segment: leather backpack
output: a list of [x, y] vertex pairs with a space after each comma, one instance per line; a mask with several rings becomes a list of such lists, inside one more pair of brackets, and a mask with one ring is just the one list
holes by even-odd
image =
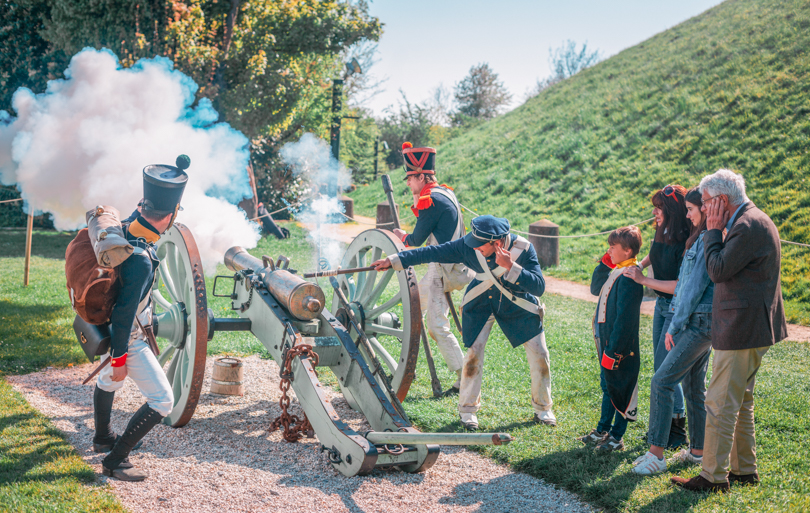
[[65, 258], [65, 271], [68, 290], [72, 306], [77, 315], [90, 324], [99, 325], [108, 323], [120, 289], [120, 284], [117, 267], [103, 267], [99, 266], [87, 228], [80, 230], [78, 234], [68, 246]]

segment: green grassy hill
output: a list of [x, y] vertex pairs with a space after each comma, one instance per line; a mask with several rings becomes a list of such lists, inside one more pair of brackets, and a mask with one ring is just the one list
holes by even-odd
[[[530, 223], [545, 217], [560, 225], [562, 235], [603, 231], [651, 217], [650, 192], [671, 182], [694, 187], [704, 175], [726, 166], [745, 175], [750, 198], [774, 219], [783, 239], [810, 244], [810, 153], [810, 2], [799, 0], [730, 0], [546, 90], [514, 111], [459, 136], [438, 148], [439, 181], [453, 185], [462, 203], [478, 211], [511, 218], [514, 229], [526, 231]], [[810, 324], [810, 249], [783, 245], [783, 289], [790, 321]], [[597, 257], [606, 249], [605, 236], [561, 241], [561, 267], [549, 270], [549, 274], [587, 282]], [[354, 192], [357, 213], [373, 216], [374, 204], [384, 199], [379, 183]], [[410, 199], [399, 179], [402, 171], [392, 171], [401, 202]], [[652, 236], [652, 228], [647, 225], [644, 238]]]

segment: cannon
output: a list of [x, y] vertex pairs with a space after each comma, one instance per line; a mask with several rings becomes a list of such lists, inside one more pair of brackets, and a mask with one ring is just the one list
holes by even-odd
[[[157, 250], [161, 263], [152, 294], [155, 311], [153, 322], [162, 351], [158, 358], [174, 391], [174, 409], [163, 421], [174, 428], [183, 426], [191, 420], [203, 385], [207, 344], [218, 331], [249, 331], [261, 342], [281, 368], [281, 376], [294, 391], [308, 422], [299, 422], [298, 429], [313, 430], [332, 465], [345, 476], [364, 475], [376, 468], [396, 467], [407, 472], [421, 472], [431, 467], [440, 455], [439, 445], [507, 444], [513, 439], [506, 433], [422, 433], [412, 426], [401, 404], [412, 382], [419, 351], [421, 312], [416, 277], [412, 269], [378, 272], [370, 269], [355, 275], [340, 275], [336, 281], [331, 309], [326, 309], [324, 291], [315, 283], [306, 281], [289, 269], [289, 261], [282, 256], [275, 262], [268, 257], [256, 258], [240, 247], [231, 248], [225, 255], [225, 266], [235, 274], [215, 278], [213, 295], [229, 297], [238, 318], [215, 318], [207, 305], [206, 285], [198, 250], [190, 229], [176, 222], [160, 239]], [[359, 235], [347, 248], [341, 267], [363, 267], [382, 257], [404, 249], [401, 242], [386, 230], [369, 230]], [[372, 430], [359, 434], [342, 421], [326, 397], [316, 372], [318, 366], [331, 368], [349, 405], [365, 416]], [[217, 289], [224, 287], [227, 293], [217, 295]]]

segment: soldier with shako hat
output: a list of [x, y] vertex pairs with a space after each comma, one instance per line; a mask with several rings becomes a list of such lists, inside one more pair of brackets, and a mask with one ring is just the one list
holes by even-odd
[[[155, 355], [150, 348], [145, 331], [152, 322], [151, 291], [160, 262], [156, 253], [156, 243], [164, 232], [174, 223], [188, 178], [185, 170], [190, 166], [190, 159], [182, 154], [176, 160], [176, 166], [162, 165], [147, 165], [143, 171], [143, 198], [131, 216], [122, 222], [127, 241], [134, 247], [134, 251], [119, 267], [121, 288], [110, 318], [110, 351], [101, 360], [110, 359], [110, 363], [100, 371], [94, 392], [95, 435], [93, 439], [94, 452], [110, 452], [102, 461], [103, 474], [124, 481], [142, 481], [148, 474], [135, 468], [127, 459], [131, 451], [140, 446], [141, 439], [173, 409], [173, 393], [169, 382]], [[111, 413], [115, 391], [121, 389], [127, 376], [132, 379], [146, 399], [146, 403], [133, 415], [122, 435], [116, 435], [111, 428]]]
[[[427, 147], [414, 148], [410, 142], [405, 142], [402, 147], [406, 183], [411, 190], [414, 198], [414, 204], [411, 209], [417, 220], [413, 233], [409, 234], [400, 229], [394, 229], [395, 235], [399, 237], [406, 246], [418, 247], [425, 243], [430, 247], [458, 239], [464, 235], [464, 223], [461, 210], [452, 188], [445, 184], [439, 185], [435, 173], [436, 149]], [[444, 392], [445, 396], [457, 395], [460, 389], [463, 355], [457, 339], [451, 330], [448, 315], [450, 305], [445, 293], [461, 289], [471, 281], [474, 273], [462, 264], [448, 264], [430, 263], [426, 274], [419, 283], [420, 300], [428, 334], [434, 339], [449, 369], [458, 376], [454, 384]]]
[[485, 345], [492, 328], [496, 321], [513, 348], [524, 344], [531, 375], [531, 396], [535, 422], [555, 426], [557, 421], [552, 409], [549, 353], [546, 345], [543, 324], [544, 306], [536, 299], [544, 293], [545, 283], [535, 250], [525, 238], [510, 233], [510, 222], [506, 219], [485, 215], [471, 220], [471, 231], [462, 238], [439, 245], [403, 251], [371, 264], [378, 270], [392, 269], [399, 270], [412, 266], [434, 262], [445, 264], [460, 263], [475, 271], [476, 275], [467, 288], [462, 305], [462, 337], [467, 351], [464, 358], [459, 397], [459, 411], [462, 423], [467, 429], [474, 430], [478, 428], [477, 412], [479, 408]]

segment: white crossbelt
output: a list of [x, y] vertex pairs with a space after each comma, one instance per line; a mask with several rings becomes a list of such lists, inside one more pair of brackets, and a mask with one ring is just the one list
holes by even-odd
[[[461, 304], [462, 307], [482, 294], [494, 285], [505, 297], [518, 306], [529, 312], [542, 316], [544, 308], [542, 306], [516, 296], [501, 285], [498, 279], [508, 271], [500, 265], [493, 270], [490, 270], [485, 258], [480, 252], [476, 251], [476, 256], [484, 272], [476, 274], [476, 278], [482, 281], [466, 293]], [[522, 237], [518, 236], [514, 243], [510, 252], [512, 260], [516, 261], [521, 254], [528, 248], [529, 242]]]

